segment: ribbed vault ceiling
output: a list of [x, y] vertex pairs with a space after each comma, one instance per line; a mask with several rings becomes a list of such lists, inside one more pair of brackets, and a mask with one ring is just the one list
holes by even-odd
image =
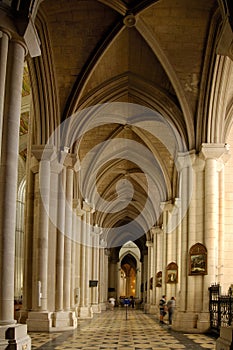
[[[217, 0], [175, 0], [152, 1], [90, 0], [84, 1], [70, 0], [44, 1], [40, 5], [38, 16], [38, 30], [40, 35], [44, 23], [48, 32], [47, 43], [42, 43], [51, 57], [56, 86], [55, 93], [62, 120], [69, 123], [69, 133], [64, 136], [64, 146], [71, 147], [71, 152], [76, 154], [80, 163], [82, 181], [81, 190], [83, 198], [96, 209], [94, 217], [96, 224], [109, 230], [114, 227], [121, 228], [117, 230], [118, 238], [108, 231], [110, 244], [121, 245], [125, 241], [138, 239], [140, 232], [135, 237], [128, 224], [135, 221], [134, 230], [145, 233], [150, 227], [161, 223], [161, 202], [174, 200], [178, 195], [178, 189], [176, 161], [178, 154], [194, 148], [196, 143], [195, 132], [199, 97], [203, 92], [201, 86], [204, 67], [211, 52], [209, 33], [213, 16], [216, 12], [215, 20], [220, 17]], [[111, 105], [109, 110], [96, 109], [94, 105]], [[124, 112], [128, 105], [140, 106], [132, 111]]]

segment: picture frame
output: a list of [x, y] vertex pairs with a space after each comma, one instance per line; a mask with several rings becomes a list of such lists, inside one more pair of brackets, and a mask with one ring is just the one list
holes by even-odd
[[175, 262], [171, 262], [171, 263], [167, 265], [166, 272], [166, 283], [170, 284], [174, 284], [178, 282], [178, 267], [176, 263]]
[[156, 274], [156, 287], [162, 287], [162, 271], [158, 271]]
[[189, 251], [189, 275], [193, 275], [191, 276], [198, 275], [206, 275], [207, 273], [207, 251], [206, 247], [202, 244], [201, 243], [197, 243], [191, 247]]

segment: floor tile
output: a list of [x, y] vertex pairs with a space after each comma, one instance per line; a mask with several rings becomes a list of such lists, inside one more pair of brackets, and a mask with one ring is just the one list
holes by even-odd
[[183, 334], [173, 331], [165, 326], [161, 326], [155, 316], [143, 313], [143, 310], [129, 310], [126, 321], [124, 310], [116, 308], [113, 312], [107, 311], [94, 315], [93, 319], [89, 320], [79, 320], [77, 329], [69, 332], [45, 333], [34, 332], [29, 334], [32, 340], [32, 350], [107, 350], [163, 350], [186, 349], [191, 350], [215, 349], [215, 338], [201, 334]]

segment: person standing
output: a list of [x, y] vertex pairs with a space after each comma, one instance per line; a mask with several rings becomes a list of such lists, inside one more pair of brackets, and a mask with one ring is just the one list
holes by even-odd
[[115, 306], [115, 298], [114, 297], [110, 297], [109, 300], [110, 307], [111, 311], [113, 311]]
[[159, 304], [160, 312], [160, 322], [161, 324], [165, 324], [164, 320], [164, 316], [165, 316], [167, 312], [166, 311], [167, 307], [166, 300], [166, 295], [163, 295], [161, 299], [160, 300]]
[[168, 302], [167, 304], [168, 312], [169, 325], [172, 325], [173, 313], [174, 313], [175, 305], [175, 297], [173, 296]]

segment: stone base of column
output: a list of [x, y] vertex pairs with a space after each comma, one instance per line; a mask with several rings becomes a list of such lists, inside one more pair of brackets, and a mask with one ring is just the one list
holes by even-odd
[[197, 323], [197, 328], [200, 333], [204, 333], [208, 331], [209, 331], [210, 327], [210, 316], [209, 312], [203, 312], [198, 314]]
[[159, 310], [157, 305], [149, 305], [149, 310], [147, 311], [151, 314], [155, 314], [159, 315]]
[[144, 311], [145, 313], [149, 313], [150, 307], [152, 305], [145, 303], [144, 306]]
[[92, 307], [93, 313], [101, 313], [101, 309], [99, 304], [92, 304]]
[[107, 309], [106, 303], [103, 302], [99, 304], [100, 306], [100, 310], [102, 311], [106, 311]]
[[209, 321], [209, 315], [208, 313], [204, 313], [186, 312], [176, 311], [174, 314], [172, 325], [172, 329], [176, 331], [179, 331], [193, 333], [204, 333], [208, 331], [210, 326]]
[[216, 341], [216, 350], [231, 350], [233, 347], [233, 328], [231, 327], [221, 327], [220, 332], [220, 336]]
[[79, 309], [78, 316], [79, 314], [78, 318], [81, 319], [88, 319], [93, 318], [93, 312], [92, 307], [88, 306], [89, 307], [83, 306], [82, 305]]
[[0, 350], [30, 350], [31, 348], [31, 339], [27, 333], [27, 325], [16, 324], [14, 325], [8, 325], [0, 326]]
[[27, 324], [29, 332], [30, 331], [49, 332], [52, 327], [52, 313], [50, 312], [39, 312], [30, 311], [28, 314]]
[[26, 324], [26, 321], [28, 317], [28, 311], [24, 310], [19, 310], [21, 311], [17, 311], [16, 314], [17, 323], [22, 324]]
[[52, 329], [50, 329], [50, 332], [58, 331], [62, 331], [69, 330], [77, 328], [77, 318], [74, 311], [58, 311], [60, 312], [56, 312], [53, 314], [53, 318]]

